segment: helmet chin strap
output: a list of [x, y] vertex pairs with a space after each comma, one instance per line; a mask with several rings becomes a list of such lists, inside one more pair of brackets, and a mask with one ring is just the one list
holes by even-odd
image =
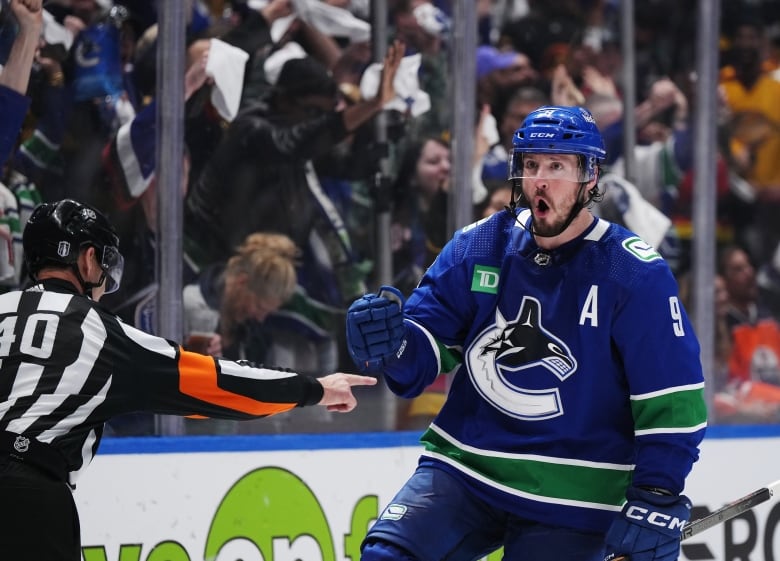
[[[547, 238], [557, 237], [567, 229], [580, 212], [594, 200], [593, 190], [589, 191], [589, 195], [585, 203], [581, 202], [582, 193], [588, 182], [580, 182], [576, 201], [572, 207], [567, 218], [557, 232], [549, 234], [544, 234], [537, 232], [534, 226], [534, 219], [532, 214], [531, 228], [530, 230], [518, 220], [518, 224], [535, 236]], [[527, 202], [523, 194], [522, 187], [517, 184], [522, 180], [516, 179], [512, 179], [512, 196], [510, 204], [505, 209], [513, 215], [517, 221], [516, 207], [523, 201]], [[515, 194], [517, 189], [519, 189], [519, 194], [516, 199]]]
[[83, 293], [91, 298], [92, 298], [92, 289], [98, 287], [104, 282], [106, 274], [105, 271], [101, 271], [101, 276], [99, 282], [95, 283], [86, 281], [81, 274], [78, 266], [78, 262], [72, 263], [72, 268], [81, 286]]

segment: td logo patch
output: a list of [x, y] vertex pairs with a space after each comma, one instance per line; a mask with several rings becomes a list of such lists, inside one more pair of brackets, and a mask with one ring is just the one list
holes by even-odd
[[472, 280], [471, 291], [493, 294], [497, 294], [497, 290], [499, 282], [499, 273], [500, 269], [496, 267], [480, 265], [475, 265]]

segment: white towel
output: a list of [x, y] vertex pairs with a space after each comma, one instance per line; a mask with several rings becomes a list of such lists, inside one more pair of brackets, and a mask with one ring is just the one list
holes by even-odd
[[[431, 104], [429, 95], [420, 88], [418, 74], [422, 55], [418, 54], [407, 56], [402, 59], [393, 84], [397, 96], [383, 107], [386, 109], [393, 109], [403, 113], [410, 111], [412, 116], [416, 117], [430, 110]], [[369, 99], [374, 97], [378, 91], [380, 83], [382, 67], [382, 63], [373, 63], [367, 67], [361, 78], [360, 88], [363, 99]]]
[[295, 59], [304, 58], [308, 55], [301, 45], [295, 42], [287, 42], [284, 46], [267, 57], [264, 63], [264, 70], [266, 79], [271, 85], [275, 85], [282, 68], [287, 61]]
[[66, 50], [70, 50], [74, 40], [73, 33], [55, 20], [54, 16], [47, 11], [43, 9], [43, 37], [46, 43], [50, 45], [63, 44]]
[[413, 9], [413, 14], [418, 24], [429, 34], [436, 37], [442, 37], [451, 28], [451, 21], [443, 11], [428, 1], [419, 5]]
[[229, 122], [234, 119], [238, 111], [243, 88], [245, 68], [249, 55], [243, 50], [228, 44], [218, 39], [211, 39], [206, 69], [206, 75], [212, 78], [214, 82], [212, 89], [211, 102], [223, 118]]
[[302, 20], [326, 35], [333, 37], [343, 37], [348, 39], [352, 42], [365, 42], [370, 40], [371, 28], [369, 23], [356, 17], [348, 10], [327, 4], [319, 0], [292, 0], [295, 11]]
[[[365, 42], [370, 40], [371, 27], [369, 23], [355, 16], [348, 10], [327, 4], [321, 0], [293, 0], [293, 14], [275, 20], [271, 26], [271, 37], [273, 42], [277, 43], [287, 30], [294, 19], [299, 18], [319, 31], [331, 37], [345, 37], [351, 42]], [[260, 10], [268, 4], [268, 0], [249, 0], [248, 5], [251, 9]]]

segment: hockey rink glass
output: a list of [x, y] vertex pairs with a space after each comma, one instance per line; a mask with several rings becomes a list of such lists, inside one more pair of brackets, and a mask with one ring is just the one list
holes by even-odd
[[116, 246], [103, 246], [100, 264], [101, 268], [106, 274], [105, 289], [105, 294], [109, 294], [114, 292], [119, 289], [123, 273], [124, 263], [124, 259]]
[[513, 152], [510, 157], [509, 174], [509, 179], [550, 180], [561, 180], [579, 183], [589, 181], [587, 174], [580, 164], [581, 159], [578, 155], [570, 154], [554, 154]]

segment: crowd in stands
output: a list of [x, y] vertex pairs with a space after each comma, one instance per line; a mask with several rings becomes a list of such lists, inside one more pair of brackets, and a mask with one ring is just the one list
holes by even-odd
[[[344, 314], [351, 301], [378, 286], [376, 215], [389, 210], [393, 284], [408, 294], [448, 239], [447, 214], [451, 177], [452, 0], [387, 0], [388, 42], [383, 61], [372, 61], [371, 1], [365, 0], [189, 0], [186, 4], [186, 71], [180, 82], [184, 90], [183, 229], [184, 342], [204, 334], [203, 352], [286, 366], [310, 374], [354, 369], [344, 348]], [[669, 261], [690, 307], [693, 219], [696, 4], [674, 0], [635, 1], [636, 105], [623, 104], [618, 0], [478, 0], [475, 91], [476, 96], [472, 185], [474, 220], [504, 209], [512, 196], [506, 179], [513, 134], [529, 112], [545, 104], [585, 106], [592, 112], [608, 148], [601, 179], [607, 197], [593, 211], [636, 232]], [[38, 22], [22, 7], [26, 0], [12, 0], [0, 10], [0, 104], [5, 122], [13, 112], [25, 119], [7, 142], [4, 121], [0, 141], [9, 145], [0, 184], [0, 285], [6, 290], [27, 284], [21, 253], [21, 230], [36, 203], [70, 197], [100, 208], [118, 227], [126, 263], [122, 288], [103, 302], [125, 321], [152, 333], [156, 329], [157, 169], [166, 162], [156, 162], [158, 16], [154, 0], [48, 0]], [[717, 122], [717, 174], [711, 193], [717, 200], [716, 371], [708, 375], [716, 397], [711, 405], [713, 423], [774, 423], [780, 421], [780, 100], [780, 1], [738, 1], [722, 3]], [[421, 428], [435, 413], [448, 384], [444, 374], [417, 403], [399, 403], [399, 428]], [[624, 112], [632, 110], [636, 124], [635, 181], [624, 177]], [[114, 424], [116, 434], [152, 432], [152, 425], [135, 419]], [[387, 143], [378, 141], [373, 120], [386, 111]], [[8, 89], [27, 95], [28, 104], [9, 111]], [[382, 158], [390, 159], [390, 177], [378, 188]]]

